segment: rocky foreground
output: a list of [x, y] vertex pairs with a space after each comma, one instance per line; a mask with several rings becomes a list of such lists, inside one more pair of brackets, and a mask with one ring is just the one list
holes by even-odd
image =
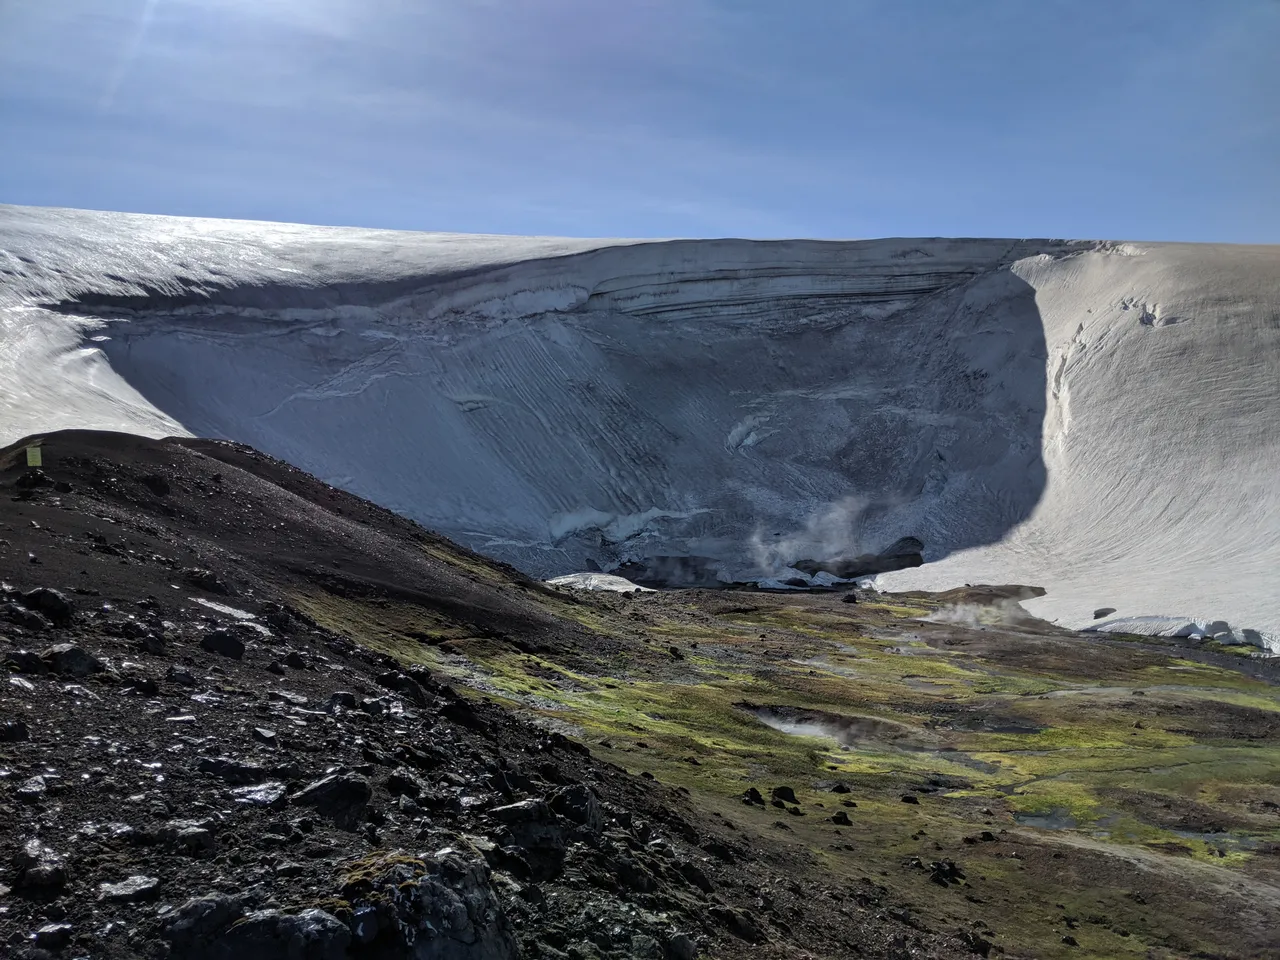
[[[833, 878], [781, 841], [761, 841], [679, 789], [597, 758], [585, 744], [449, 681], [398, 644], [418, 644], [441, 657], [460, 657], [467, 644], [580, 664], [587, 656], [627, 658], [624, 639], [564, 615], [561, 595], [247, 448], [211, 441], [151, 441], [111, 434], [65, 433], [44, 438], [42, 470], [28, 470], [19, 446], [0, 455], [0, 683], [0, 954], [16, 957], [307, 958], [651, 958], [799, 956], [956, 957], [991, 953], [981, 924], [948, 932], [931, 930], [881, 883]], [[345, 630], [319, 623], [299, 597], [408, 613], [398, 632], [356, 642], [367, 622]], [[746, 792], [746, 804], [800, 814], [791, 786], [764, 782]], [[944, 887], [963, 877], [953, 861], [943, 858], [920, 866]], [[828, 827], [850, 823], [834, 792]]]

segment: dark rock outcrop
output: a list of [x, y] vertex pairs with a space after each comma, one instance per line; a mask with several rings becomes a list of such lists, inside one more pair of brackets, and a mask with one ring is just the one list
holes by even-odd
[[293, 803], [312, 808], [319, 814], [342, 828], [352, 829], [363, 819], [367, 805], [372, 796], [371, 786], [365, 778], [357, 774], [332, 774], [310, 784], [291, 798]]

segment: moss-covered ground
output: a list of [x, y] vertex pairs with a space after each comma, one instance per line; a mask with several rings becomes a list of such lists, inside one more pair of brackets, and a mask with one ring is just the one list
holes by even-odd
[[[428, 665], [577, 736], [602, 758], [687, 791], [707, 816], [730, 821], [740, 834], [796, 844], [798, 870], [883, 885], [926, 926], [975, 930], [1011, 957], [1273, 957], [1280, 930], [1280, 692], [1268, 672], [1237, 651], [1180, 648], [1166, 642], [1071, 633], [1012, 613], [1007, 603], [961, 625], [940, 614], [941, 600], [920, 594], [846, 604], [838, 596], [692, 592], [625, 595], [548, 593], [542, 602], [554, 613], [609, 638], [609, 656], [527, 654], [406, 606], [316, 596], [298, 597], [299, 606], [319, 622], [399, 659]], [[741, 801], [744, 790], [792, 786], [798, 804], [750, 806]], [[911, 861], [955, 860], [965, 881], [939, 885]], [[831, 821], [837, 811], [849, 815], [850, 826]]]

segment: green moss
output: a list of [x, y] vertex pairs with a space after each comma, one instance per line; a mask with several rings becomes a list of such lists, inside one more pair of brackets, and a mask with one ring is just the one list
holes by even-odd
[[916, 619], [927, 615], [930, 611], [927, 607], [919, 606], [911, 606], [880, 602], [866, 602], [859, 604], [859, 609], [865, 611], [882, 611], [902, 619]]
[[290, 599], [296, 607], [324, 628], [346, 637], [367, 648], [391, 656], [404, 663], [440, 667], [441, 660], [433, 645], [467, 638], [472, 635], [466, 627], [448, 621], [411, 604], [343, 598], [323, 593], [295, 593]]
[[1020, 814], [1065, 816], [1071, 818], [1078, 827], [1093, 823], [1099, 816], [1102, 808], [1091, 790], [1085, 784], [1056, 780], [1029, 784], [1008, 798], [1008, 802], [1011, 809]]
[[1004, 694], [1016, 696], [1028, 696], [1039, 695], [1061, 689], [1064, 685], [1049, 679], [1014, 676], [986, 676], [973, 681], [973, 692], [981, 694]]

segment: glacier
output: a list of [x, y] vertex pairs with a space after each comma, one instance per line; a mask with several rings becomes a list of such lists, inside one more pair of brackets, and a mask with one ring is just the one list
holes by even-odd
[[1026, 608], [1077, 629], [1094, 625], [1093, 610], [1115, 607], [1114, 623], [1226, 623], [1235, 634], [1280, 647], [1280, 247], [1031, 239], [731, 240], [592, 240], [415, 233], [0, 206], [0, 444], [59, 428], [113, 429], [150, 436], [191, 434], [244, 441], [539, 577], [663, 572], [691, 583], [750, 581], [778, 584], [801, 574], [791, 564], [873, 555], [905, 537], [922, 542], [924, 565], [877, 576], [885, 589], [945, 588], [968, 582], [1030, 582], [1048, 590]]

